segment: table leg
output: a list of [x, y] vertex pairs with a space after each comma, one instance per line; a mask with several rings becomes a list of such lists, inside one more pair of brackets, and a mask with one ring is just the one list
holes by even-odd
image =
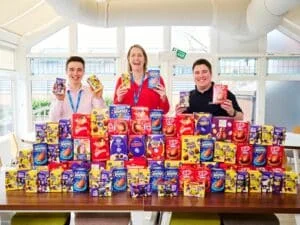
[[157, 216], [158, 213], [157, 212], [153, 212], [137, 211], [131, 211], [131, 217], [132, 225], [142, 225], [140, 224], [147, 225], [154, 225], [156, 224]]
[[161, 225], [169, 225], [171, 220], [172, 212], [161, 212], [160, 215], [160, 219], [158, 224]]
[[300, 225], [300, 214], [295, 214], [295, 217], [296, 225]]

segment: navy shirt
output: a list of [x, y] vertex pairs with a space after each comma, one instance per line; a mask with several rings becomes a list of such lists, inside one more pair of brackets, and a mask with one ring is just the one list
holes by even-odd
[[[186, 113], [201, 112], [210, 113], [214, 116], [230, 116], [225, 110], [221, 108], [220, 104], [213, 104], [211, 103], [213, 98], [213, 87], [214, 83], [212, 81], [212, 86], [206, 91], [202, 93], [197, 90], [196, 86], [195, 85], [195, 89], [190, 91], [189, 100], [189, 106], [185, 112]], [[243, 112], [242, 111], [238, 104], [235, 96], [232, 92], [228, 91], [227, 99], [231, 100], [234, 109], [239, 112]]]

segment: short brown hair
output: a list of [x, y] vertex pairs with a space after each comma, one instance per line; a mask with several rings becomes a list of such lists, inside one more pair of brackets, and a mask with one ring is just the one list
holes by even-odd
[[83, 58], [79, 56], [71, 56], [67, 59], [66, 63], [66, 67], [65, 67], [67, 71], [68, 66], [70, 62], [79, 62], [83, 64], [83, 68], [85, 71], [85, 62]]
[[129, 62], [129, 58], [131, 50], [134, 48], [139, 48], [142, 52], [143, 55], [145, 59], [145, 62], [143, 66], [144, 72], [146, 72], [147, 68], [148, 58], [145, 50], [142, 46], [138, 44], [136, 44], [132, 45], [129, 49], [127, 54], [128, 68], [128, 72], [132, 72], [132, 70], [131, 66]]
[[212, 66], [211, 64], [208, 60], [204, 59], [200, 59], [196, 60], [193, 64], [192, 69], [194, 72], [194, 68], [198, 65], [202, 65], [203, 64], [207, 66], [209, 70], [210, 73], [212, 73]]

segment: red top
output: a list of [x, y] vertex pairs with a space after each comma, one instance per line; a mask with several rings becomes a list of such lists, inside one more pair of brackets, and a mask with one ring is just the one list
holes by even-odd
[[[114, 100], [114, 104], [126, 104], [132, 106], [142, 106], [147, 107], [150, 109], [148, 110], [157, 109], [162, 109], [164, 112], [164, 114], [168, 113], [170, 106], [168, 100], [166, 96], [162, 101], [159, 94], [157, 93], [152, 89], [148, 88], [148, 76], [146, 79], [143, 83], [142, 86], [139, 98], [136, 105], [134, 103], [134, 93], [137, 93], [139, 87], [135, 82], [131, 82], [131, 86], [127, 93], [124, 96], [123, 100], [120, 103], [117, 99], [116, 91], [122, 83], [121, 78], [120, 76], [115, 87]], [[161, 85], [165, 87], [162, 77], [160, 77], [160, 81]]]

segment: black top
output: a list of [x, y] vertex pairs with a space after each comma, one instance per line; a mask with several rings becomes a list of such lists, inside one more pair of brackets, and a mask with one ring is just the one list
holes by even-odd
[[[225, 110], [221, 108], [220, 104], [211, 104], [213, 97], [213, 88], [214, 82], [212, 82], [212, 86], [206, 91], [203, 93], [199, 92], [195, 85], [195, 89], [190, 91], [189, 102], [189, 106], [185, 112], [185, 113], [202, 112], [210, 113], [214, 116], [230, 116]], [[243, 112], [242, 111], [238, 104], [235, 96], [232, 92], [228, 91], [228, 94], [227, 99], [231, 100], [234, 109], [239, 112]]]

